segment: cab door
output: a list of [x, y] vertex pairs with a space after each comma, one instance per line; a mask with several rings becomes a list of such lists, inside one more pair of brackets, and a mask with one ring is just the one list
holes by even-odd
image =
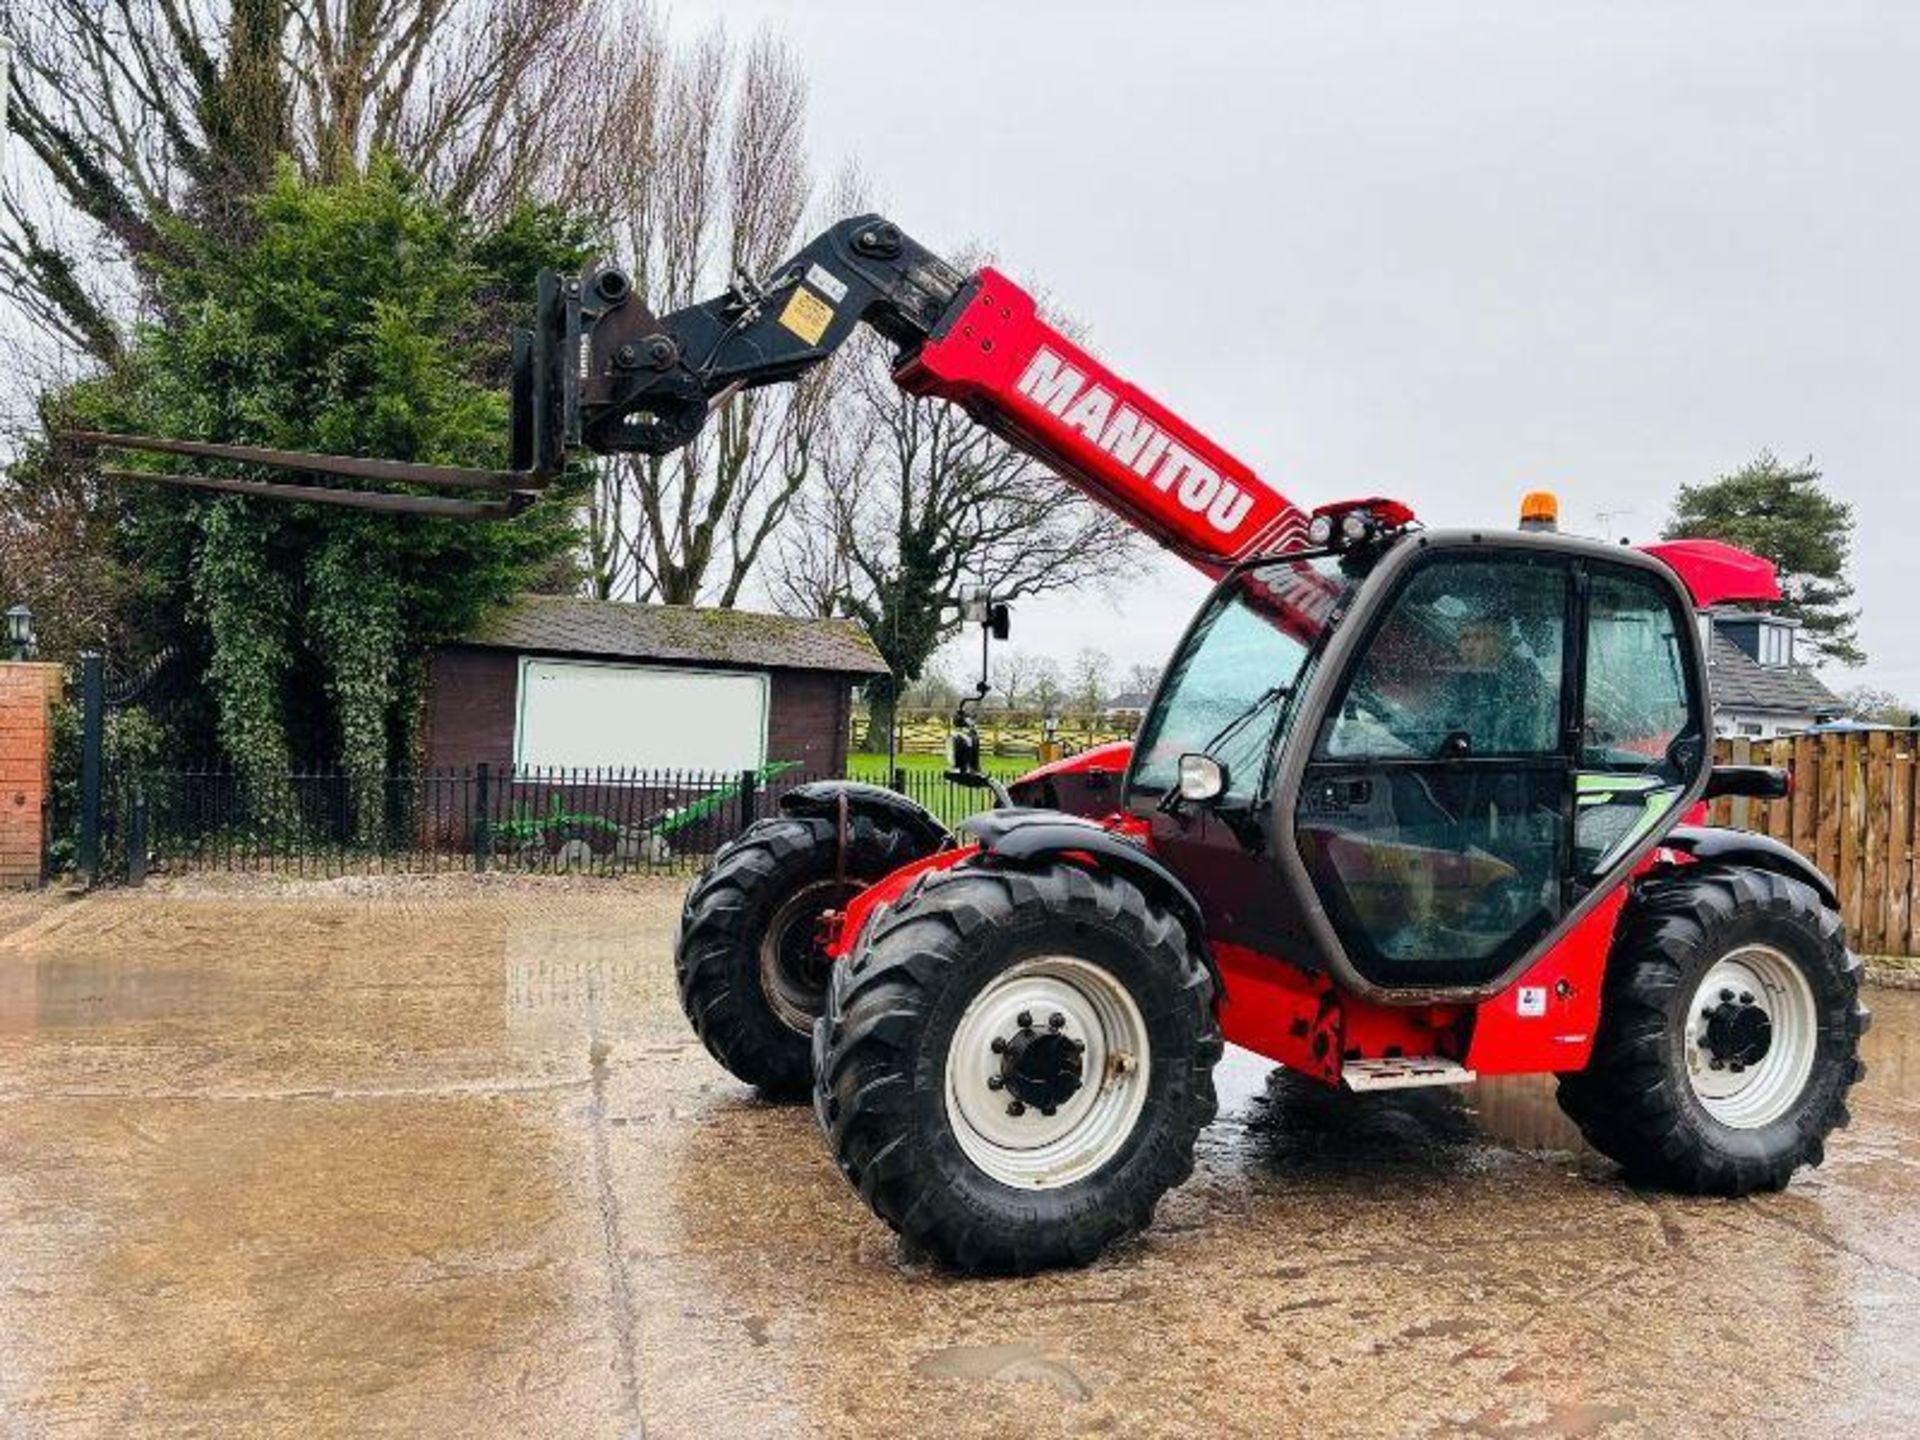
[[1299, 859], [1347, 957], [1370, 983], [1391, 988], [1478, 985], [1499, 974], [1557, 924], [1570, 905], [1578, 725], [1574, 720], [1579, 644], [1576, 570], [1568, 557], [1538, 550], [1464, 547], [1434, 551], [1408, 570], [1356, 651], [1314, 737], [1293, 817]]
[[1706, 705], [1696, 686], [1691, 647], [1695, 632], [1674, 590], [1645, 570], [1591, 563], [1586, 568], [1581, 727], [1574, 835], [1573, 881], [1576, 898], [1593, 888], [1644, 838], [1667, 825], [1706, 762]]

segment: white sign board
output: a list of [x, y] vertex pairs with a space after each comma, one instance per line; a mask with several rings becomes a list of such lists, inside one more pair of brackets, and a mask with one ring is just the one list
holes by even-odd
[[517, 763], [528, 767], [674, 769], [731, 772], [761, 767], [766, 758], [769, 681], [765, 675], [546, 659], [529, 657], [521, 659], [515, 744]]

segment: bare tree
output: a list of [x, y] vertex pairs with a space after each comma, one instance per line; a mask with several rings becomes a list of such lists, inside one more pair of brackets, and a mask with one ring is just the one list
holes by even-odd
[[115, 560], [112, 547], [115, 517], [100, 501], [98, 476], [44, 446], [34, 445], [17, 458], [0, 494], [0, 591], [32, 609], [39, 645], [48, 656], [67, 656], [92, 647], [125, 657], [131, 637], [126, 620], [138, 597], [143, 578]]
[[1027, 696], [1029, 685], [1035, 677], [1035, 657], [1016, 648], [1009, 647], [1001, 650], [994, 658], [990, 674], [991, 682], [998, 694], [1002, 707], [1010, 711], [1018, 709], [1020, 700]]
[[1034, 672], [1029, 691], [1037, 708], [1043, 711], [1057, 714], [1067, 694], [1058, 663], [1050, 657], [1042, 656], [1035, 661]]
[[[793, 529], [781, 553], [776, 594], [784, 599], [833, 597], [831, 608], [861, 620], [893, 674], [869, 685], [870, 723], [883, 735], [900, 688], [916, 679], [935, 650], [958, 630], [966, 592], [980, 586], [1002, 601], [1109, 580], [1124, 570], [1138, 536], [1126, 522], [1067, 487], [1037, 462], [979, 426], [956, 407], [907, 395], [892, 383], [883, 345], [867, 336], [849, 347], [840, 435], [818, 455], [820, 482], [802, 502], [806, 523]], [[810, 527], [824, 527], [834, 544], [801, 538]]]
[[1109, 678], [1113, 668], [1113, 661], [1106, 652], [1095, 647], [1084, 647], [1076, 653], [1072, 671], [1072, 700], [1076, 708], [1089, 715], [1096, 714], [1104, 708], [1110, 695]]
[[[442, 196], [477, 214], [506, 208], [526, 196], [564, 190], [583, 167], [567, 153], [582, 141], [574, 99], [581, 67], [618, 28], [595, 0], [0, 0], [0, 28], [16, 40], [11, 124], [34, 163], [0, 194], [0, 293], [51, 342], [108, 363], [119, 356], [127, 322], [158, 297], [151, 282], [168, 263], [184, 258], [186, 234], [226, 232], [246, 223], [246, 202], [285, 155], [318, 179], [340, 179], [363, 168], [376, 153], [392, 154]], [[654, 22], [644, 10], [637, 26], [645, 34]]]
[[930, 661], [921, 675], [901, 692], [901, 703], [911, 709], [945, 710], [952, 707], [961, 696], [964, 687], [948, 668], [937, 659]]
[[[651, 142], [635, 148], [603, 202], [625, 218], [617, 230], [620, 256], [635, 276], [638, 292], [659, 312], [678, 308], [720, 289], [735, 275], [763, 276], [795, 246], [812, 188], [804, 141], [806, 82], [797, 61], [782, 43], [763, 35], [737, 55], [716, 31], [657, 68], [650, 87], [637, 86], [625, 98], [631, 132]], [[688, 604], [707, 597], [727, 607], [736, 603], [771, 539], [788, 518], [828, 439], [833, 374], [820, 369], [794, 385], [736, 394], [696, 442], [666, 457], [623, 457], [608, 463], [600, 474], [589, 518], [594, 593]], [[799, 593], [781, 596], [796, 610], [818, 610], [819, 599]]]

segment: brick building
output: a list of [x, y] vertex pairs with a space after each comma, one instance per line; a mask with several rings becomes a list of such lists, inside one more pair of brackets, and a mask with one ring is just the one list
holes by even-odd
[[848, 620], [796, 618], [743, 611], [529, 596], [430, 657], [424, 760], [432, 768], [511, 763], [527, 767], [671, 769], [732, 772], [791, 761], [810, 774], [838, 774], [845, 766], [854, 686], [887, 668], [861, 628]]

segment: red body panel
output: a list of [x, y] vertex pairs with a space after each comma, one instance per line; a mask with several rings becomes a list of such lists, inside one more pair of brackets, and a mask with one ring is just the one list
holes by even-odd
[[1275, 958], [1236, 944], [1217, 942], [1211, 946], [1225, 986], [1218, 1013], [1226, 1040], [1331, 1085], [1340, 1079], [1340, 999], [1328, 978], [1308, 973]]
[[1301, 542], [1307, 518], [1289, 500], [1237, 459], [1158, 402], [1118, 376], [1039, 317], [1033, 299], [997, 270], [980, 270], [975, 295], [943, 335], [929, 341], [893, 377], [908, 392], [959, 402], [979, 422], [1056, 469], [1059, 474], [1209, 574], [1218, 575], [1239, 559]]
[[1638, 548], [1662, 560], [1677, 573], [1700, 608], [1727, 603], [1765, 603], [1782, 599], [1775, 566], [1763, 558], [1719, 541], [1707, 539], [1688, 539], [1646, 545]]
[[1307, 973], [1278, 958], [1236, 945], [1216, 942], [1212, 947], [1226, 987], [1220, 1014], [1225, 1038], [1301, 1073], [1334, 1085], [1346, 1059], [1433, 1055], [1455, 1058], [1482, 1075], [1578, 1071], [1588, 1062], [1597, 1026], [1607, 957], [1628, 889], [1623, 884], [1558, 944], [1503, 992], [1477, 1005], [1383, 1005], [1341, 993], [1328, 977]]
[[[1630, 890], [1623, 883], [1562, 941], [1503, 992], [1479, 1005], [1383, 1005], [1341, 992], [1330, 978], [1241, 945], [1216, 940], [1210, 947], [1223, 981], [1218, 1011], [1225, 1039], [1303, 1074], [1337, 1086], [1346, 1059], [1437, 1055], [1457, 1059], [1480, 1074], [1538, 1073], [1580, 1070], [1587, 1064], [1597, 1026], [1605, 967], [1615, 927]], [[875, 911], [897, 899], [921, 874], [962, 864], [977, 853], [977, 845], [943, 850], [907, 864], [855, 896], [835, 922], [826, 950], [836, 961], [848, 958]], [[1138, 822], [1116, 826], [1145, 841]], [[1074, 856], [1078, 863], [1098, 865], [1097, 856]]]
[[862, 930], [876, 908], [897, 899], [918, 875], [933, 870], [951, 868], [975, 853], [979, 847], [970, 845], [938, 851], [904, 865], [855, 895], [832, 923], [825, 951], [836, 962], [850, 955]]
[[1132, 741], [1109, 742], [1037, 767], [1019, 777], [1013, 784], [1022, 785], [1041, 780], [1093, 770], [1120, 772], [1125, 770], [1130, 761], [1132, 750]]
[[1624, 881], [1562, 940], [1501, 994], [1475, 1007], [1472, 1038], [1464, 1063], [1481, 1074], [1577, 1071], [1587, 1066], [1598, 1024], [1606, 961], [1629, 887]]
[[1121, 800], [1121, 779], [1131, 759], [1132, 742], [1116, 741], [1039, 767], [1008, 783], [1009, 796], [1015, 805], [1058, 810], [1065, 813], [1100, 820], [1116, 812]]
[[1345, 1059], [1438, 1055], [1459, 1059], [1468, 1008], [1456, 1005], [1385, 1006], [1341, 993], [1328, 977], [1304, 971], [1283, 960], [1239, 945], [1217, 942], [1212, 946], [1226, 990], [1219, 1013], [1226, 1039], [1326, 1084], [1338, 1084]]

